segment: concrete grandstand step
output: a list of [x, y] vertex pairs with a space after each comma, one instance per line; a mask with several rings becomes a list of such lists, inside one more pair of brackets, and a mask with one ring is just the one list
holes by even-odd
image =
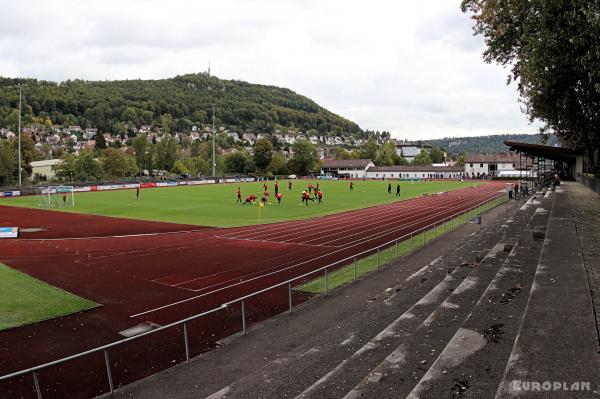
[[[350, 388], [353, 381], [357, 382], [370, 370], [389, 354], [391, 348], [416, 336], [413, 332], [418, 331], [429, 325], [442, 313], [447, 313], [449, 309], [460, 307], [457, 303], [468, 303], [472, 301], [471, 295], [481, 283], [485, 289], [486, 279], [485, 275], [490, 273], [487, 269], [492, 270], [490, 280], [494, 274], [493, 270], [498, 268], [506, 254], [504, 250], [506, 244], [502, 242], [496, 244], [488, 253], [481, 265], [475, 269], [452, 290], [448, 289], [444, 300], [428, 301], [429, 297], [416, 304], [391, 325], [368, 342], [351, 356], [339, 364], [303, 392], [297, 397], [338, 397], [343, 394], [343, 387]], [[401, 359], [397, 354], [404, 354], [405, 346], [401, 344], [390, 356], [387, 363], [393, 369]], [[505, 236], [517, 234], [520, 230], [519, 225], [513, 225], [505, 232]], [[377, 380], [382, 374], [370, 373], [368, 380]], [[422, 307], [422, 303], [428, 303], [428, 307]]]
[[557, 188], [546, 237], [525, 313], [502, 381], [494, 398], [499, 399], [518, 397], [525, 395], [542, 395], [546, 398], [583, 398], [600, 396], [600, 357], [597, 351], [598, 341], [589, 287], [583, 263], [583, 258], [567, 193], [561, 188]]
[[531, 231], [545, 231], [549, 218], [548, 213], [537, 212], [541, 207], [549, 205], [549, 200], [540, 204], [518, 242], [488, 289], [482, 296], [472, 312], [431, 367], [407, 397], [412, 398], [429, 398], [453, 395], [458, 395], [462, 397], [481, 398], [493, 397], [500, 381], [514, 341], [517, 334], [522, 314], [526, 307], [529, 289], [532, 285], [543, 243], [532, 235]]
[[[374, 329], [373, 315], [369, 313], [351, 315], [337, 324], [322, 331], [318, 340], [310, 340], [304, 345], [282, 356], [282, 360], [274, 363], [260, 370], [262, 380], [268, 379], [269, 384], [264, 384], [260, 387], [256, 387], [257, 375], [251, 375], [208, 397], [212, 399], [221, 398], [226, 391], [227, 397], [273, 397], [294, 396], [292, 392], [301, 393], [307, 385], [313, 385], [314, 379], [319, 377], [320, 373], [331, 373], [332, 367], [348, 361], [349, 353], [360, 354], [372, 351], [380, 345], [385, 346], [387, 338], [413, 328], [423, 321], [435, 307], [439, 305], [453, 288], [459, 285], [472, 271], [471, 267], [456, 268], [450, 271], [436, 258], [425, 266], [407, 277], [403, 283], [387, 290], [390, 294], [382, 293], [378, 301], [393, 318], [389, 324]], [[405, 309], [399, 317], [398, 313], [399, 309]], [[340, 333], [345, 338], [340, 343]], [[407, 289], [412, 291], [410, 295], [406, 294]], [[378, 334], [373, 338], [373, 330]], [[374, 297], [370, 299], [376, 301]]]
[[[468, 348], [474, 353], [482, 343], [482, 335], [472, 329], [466, 328], [468, 322], [477, 311], [478, 307], [487, 305], [486, 295], [497, 290], [508, 271], [511, 270], [511, 263], [519, 251], [531, 251], [524, 224], [538, 224], [541, 216], [534, 213], [533, 209], [520, 217], [521, 222], [511, 223], [512, 230], [515, 235], [507, 239], [512, 244], [518, 239], [521, 245], [507, 245], [507, 249], [512, 247], [511, 257], [502, 256], [491, 259], [482, 266], [479, 274], [466, 280], [463, 289], [458, 289], [431, 315], [429, 319], [379, 364], [358, 384], [346, 394], [346, 398], [367, 397], [405, 397], [414, 387], [421, 395], [425, 395], [422, 388], [425, 382], [433, 375], [438, 378], [447, 374], [450, 368], [447, 359], [462, 360], [469, 354]], [[464, 392], [453, 392], [454, 384], [447, 389], [436, 389], [436, 396], [445, 397]], [[453, 345], [447, 343], [458, 338], [463, 345], [470, 344], [465, 351], [452, 351]], [[444, 363], [444, 370], [439, 370], [438, 363]], [[487, 327], [490, 318], [489, 314], [485, 322]], [[433, 361], [433, 367], [427, 369]], [[443, 386], [436, 383], [436, 387]], [[473, 277], [479, 278], [473, 281]], [[414, 382], [418, 382], [415, 388]]]

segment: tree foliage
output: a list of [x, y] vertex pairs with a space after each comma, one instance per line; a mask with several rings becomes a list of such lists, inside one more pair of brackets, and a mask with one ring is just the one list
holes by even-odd
[[483, 54], [484, 60], [489, 63], [494, 62], [510, 68], [511, 74], [508, 80], [516, 82], [524, 109], [532, 120], [541, 120], [544, 124], [543, 132], [554, 131], [562, 141], [574, 147], [587, 150], [590, 155], [600, 147], [600, 48], [600, 2], [587, 0], [462, 0], [462, 11], [472, 14], [475, 23], [474, 32], [484, 37], [487, 46]]
[[430, 165], [432, 164], [432, 160], [430, 156], [428, 151], [424, 149], [422, 149], [420, 153], [416, 155], [412, 162], [413, 165], [422, 166], [426, 165]]
[[297, 175], [304, 176], [314, 171], [318, 165], [318, 155], [315, 146], [306, 140], [298, 140], [292, 145], [293, 153], [293, 170]]
[[254, 171], [254, 163], [252, 158], [244, 151], [241, 151], [230, 154], [224, 158], [224, 168], [226, 173], [245, 174]]
[[267, 172], [271, 173], [273, 175], [285, 175], [289, 174], [287, 163], [285, 157], [281, 153], [277, 152], [278, 153], [274, 153], [272, 159], [267, 168]]
[[254, 162], [257, 169], [264, 172], [271, 161], [273, 156], [273, 146], [270, 140], [265, 138], [257, 140], [254, 147]]
[[291, 128], [338, 134], [346, 133], [359, 135], [363, 134], [362, 130], [354, 123], [323, 108], [309, 99], [284, 88], [246, 83], [241, 81], [223, 80], [201, 74], [188, 74], [169, 79], [151, 80], [99, 81], [69, 80], [59, 83], [29, 79], [0, 78], [0, 126], [16, 130], [18, 114], [15, 110], [18, 102], [18, 84], [23, 84], [23, 124], [50, 122], [50, 124], [78, 125], [83, 128], [96, 127], [102, 132], [118, 133], [124, 125], [129, 130], [142, 124], [159, 126], [166, 132], [180, 131], [187, 132], [193, 124], [200, 125], [209, 124], [213, 103], [217, 109], [216, 122], [224, 127], [234, 127], [242, 131], [272, 132], [276, 129], [286, 130]]
[[12, 147], [10, 142], [2, 140], [4, 141], [0, 141], [0, 186], [7, 186], [13, 184], [15, 181], [15, 171], [17, 170], [16, 163], [15, 153]]

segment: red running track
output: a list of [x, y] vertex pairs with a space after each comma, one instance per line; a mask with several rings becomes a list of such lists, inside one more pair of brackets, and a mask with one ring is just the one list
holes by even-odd
[[[493, 183], [434, 196], [429, 196], [307, 220], [237, 228], [197, 231], [195, 227], [92, 216], [94, 231], [88, 226], [91, 220], [76, 214], [18, 209], [38, 225], [47, 226], [49, 231], [38, 233], [39, 239], [23, 239], [0, 242], [0, 261], [59, 287], [102, 304], [100, 308], [0, 333], [1, 375], [53, 360], [121, 339], [120, 331], [146, 321], [163, 325], [218, 306], [223, 303], [383, 244], [453, 215], [499, 195], [505, 186]], [[115, 385], [125, 384], [181, 361], [185, 355], [181, 330], [172, 329], [127, 344], [110, 351]], [[39, 377], [45, 398], [88, 397], [108, 391], [102, 353], [41, 371]], [[215, 345], [218, 340], [240, 330], [240, 308], [234, 305], [228, 309], [190, 324], [191, 352], [197, 354]], [[287, 288], [283, 287], [249, 301], [246, 305], [248, 323], [256, 323], [287, 308]], [[0, 383], [0, 398], [35, 398], [31, 375]], [[15, 208], [0, 207], [0, 221], [20, 222], [13, 214]], [[305, 300], [307, 296], [295, 292], [294, 302]], [[131, 235], [124, 237], [109, 237], [123, 234], [123, 230]]]

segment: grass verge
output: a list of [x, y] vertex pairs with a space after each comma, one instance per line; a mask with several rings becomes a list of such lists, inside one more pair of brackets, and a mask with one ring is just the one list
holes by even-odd
[[357, 279], [363, 276], [389, 264], [399, 258], [425, 245], [429, 242], [451, 231], [468, 222], [480, 214], [500, 205], [506, 201], [506, 197], [501, 197], [496, 200], [498, 201], [483, 205], [433, 228], [421, 233], [413, 235], [412, 242], [410, 237], [403, 241], [399, 241], [390, 247], [384, 249], [380, 249], [379, 254], [375, 254], [356, 260], [356, 269], [353, 262], [334, 271], [329, 271], [327, 277], [327, 283], [324, 276], [315, 279], [301, 285], [295, 287], [296, 290], [316, 294], [321, 294], [352, 282]]
[[100, 306], [95, 303], [47, 284], [24, 273], [18, 271], [0, 263], [0, 331], [42, 321]]

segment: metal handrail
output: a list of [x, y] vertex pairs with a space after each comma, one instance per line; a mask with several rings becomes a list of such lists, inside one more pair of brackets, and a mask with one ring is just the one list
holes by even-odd
[[[212, 314], [227, 308], [231, 305], [241, 302], [242, 322], [242, 333], [246, 334], [245, 306], [244, 301], [261, 294], [283, 286], [288, 285], [289, 305], [289, 312], [292, 313], [291, 283], [322, 271], [325, 271], [325, 291], [327, 295], [327, 270], [339, 264], [354, 260], [354, 281], [356, 281], [356, 258], [376, 250], [379, 257], [379, 250], [406, 239], [425, 232], [438, 225], [443, 225], [454, 218], [459, 217], [505, 196], [505, 194], [500, 194], [485, 201], [447, 217], [387, 242], [378, 246], [355, 254], [306, 273], [235, 299], [224, 303], [217, 307], [209, 310], [174, 322], [143, 333], [81, 352], [59, 359], [12, 373], [0, 376], [0, 381], [6, 380], [32, 372], [38, 398], [42, 398], [37, 375], [37, 371], [59, 364], [99, 352], [104, 351], [105, 362], [110, 392], [114, 392], [111, 369], [108, 354], [108, 349], [180, 325], [184, 325], [184, 335], [186, 355], [186, 362], [190, 360], [188, 331], [187, 324], [191, 321]], [[425, 243], [425, 235], [422, 242]]]

